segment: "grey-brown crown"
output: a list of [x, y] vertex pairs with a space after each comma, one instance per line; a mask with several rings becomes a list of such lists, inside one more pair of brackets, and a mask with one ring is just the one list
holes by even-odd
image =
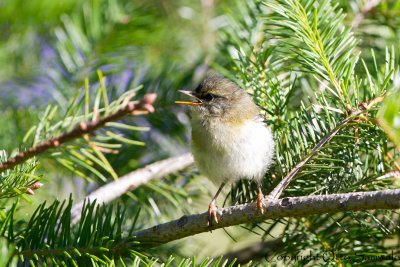
[[202, 105], [195, 107], [205, 116], [218, 117], [222, 119], [228, 120], [233, 122], [237, 121], [241, 121], [244, 119], [252, 119], [260, 112], [249, 95], [234, 82], [217, 74], [213, 73], [206, 76], [206, 77], [193, 92], [194, 96], [202, 101]]

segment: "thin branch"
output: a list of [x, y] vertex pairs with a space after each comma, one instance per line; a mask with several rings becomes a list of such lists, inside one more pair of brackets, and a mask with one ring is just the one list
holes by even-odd
[[349, 211], [359, 211], [379, 209], [396, 209], [400, 208], [400, 189], [389, 189], [385, 190], [368, 192], [359, 192], [338, 194], [297, 197], [291, 197], [270, 201], [264, 200], [264, 204], [267, 208], [267, 212], [263, 214], [257, 211], [256, 203], [238, 205], [220, 209], [218, 211], [221, 216], [221, 221], [211, 227], [207, 226], [208, 218], [208, 212], [181, 217], [180, 219], [157, 225], [152, 227], [132, 234], [136, 240], [142, 244], [150, 246], [156, 246], [186, 237], [205, 232], [221, 228], [242, 224], [259, 222], [271, 219], [277, 219], [285, 217], [303, 217], [318, 214]]
[[395, 171], [391, 171], [375, 179], [378, 180], [383, 180], [389, 178], [400, 178], [400, 171], [398, 170]]
[[319, 141], [316, 146], [312, 149], [310, 153], [306, 155], [304, 159], [297, 164], [279, 183], [271, 192], [267, 197], [270, 200], [279, 198], [285, 189], [295, 177], [302, 167], [312, 159], [320, 149], [336, 135], [340, 129], [344, 127], [356, 117], [364, 113], [371, 108], [384, 99], [383, 95], [372, 100], [368, 103], [361, 103], [356, 110], [352, 112], [343, 120], [332, 130]]
[[348, 117], [344, 120], [323, 138], [318, 143], [305, 158], [301, 161], [293, 168], [291, 170], [284, 179], [282, 179], [278, 185], [273, 189], [267, 197], [267, 198], [271, 200], [274, 199], [278, 199], [284, 190], [290, 183], [303, 166], [310, 160], [311, 160], [318, 150], [322, 147], [334, 137], [340, 129], [341, 129], [354, 117], [352, 116], [353, 117]]
[[155, 102], [156, 94], [152, 93], [144, 96], [143, 100], [137, 103], [128, 101], [122, 105], [122, 107], [117, 111], [95, 121], [82, 122], [74, 127], [71, 131], [45, 141], [22, 152], [2, 163], [0, 163], [0, 172], [10, 169], [24, 162], [29, 159], [42, 153], [50, 149], [55, 148], [65, 143], [83, 136], [83, 135], [92, 133], [109, 122], [118, 120], [125, 116], [130, 114], [135, 115], [150, 112], [154, 112], [154, 107], [151, 105]]
[[161, 178], [172, 173], [182, 170], [193, 164], [193, 157], [189, 152], [180, 156], [173, 157], [150, 164], [140, 169], [134, 171], [98, 189], [87, 196], [84, 201], [78, 203], [73, 206], [71, 211], [72, 223], [75, 224], [81, 219], [81, 213], [84, 203], [88, 201], [93, 202], [95, 199], [98, 204], [108, 203], [129, 191], [138, 187], [152, 180]]

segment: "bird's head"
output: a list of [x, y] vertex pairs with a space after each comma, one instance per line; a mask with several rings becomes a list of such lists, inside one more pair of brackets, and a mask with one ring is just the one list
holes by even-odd
[[190, 96], [195, 100], [193, 101], [176, 101], [177, 104], [183, 104], [193, 106], [192, 111], [202, 119], [211, 119], [216, 118], [233, 122], [245, 119], [251, 119], [259, 113], [258, 109], [248, 94], [232, 81], [216, 74], [208, 74], [204, 80], [197, 87], [194, 91], [180, 91], [180, 92]]

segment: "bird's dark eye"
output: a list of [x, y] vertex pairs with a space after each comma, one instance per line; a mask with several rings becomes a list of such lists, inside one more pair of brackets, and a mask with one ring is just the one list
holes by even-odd
[[212, 94], [206, 94], [202, 96], [202, 98], [203, 100], [208, 102], [214, 99], [214, 95]]

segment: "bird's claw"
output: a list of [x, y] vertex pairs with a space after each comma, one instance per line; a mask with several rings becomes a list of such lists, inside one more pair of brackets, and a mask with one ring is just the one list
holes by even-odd
[[264, 214], [265, 209], [264, 208], [263, 203], [264, 197], [262, 193], [263, 192], [259, 192], [257, 198], [257, 210], [262, 214]]
[[212, 202], [209, 204], [208, 213], [208, 225], [210, 228], [213, 224], [213, 220], [218, 225], [219, 219], [218, 209], [214, 202]]

